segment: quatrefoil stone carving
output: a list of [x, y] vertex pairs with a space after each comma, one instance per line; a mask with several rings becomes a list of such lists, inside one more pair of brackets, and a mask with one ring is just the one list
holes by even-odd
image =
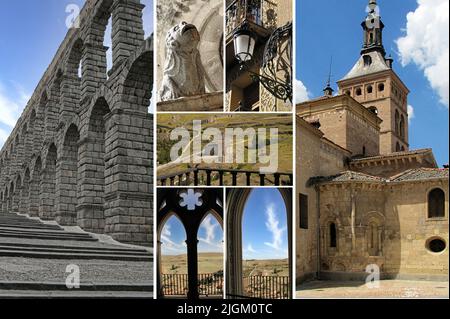
[[187, 191], [182, 191], [179, 195], [181, 198], [179, 205], [182, 207], [187, 207], [187, 209], [191, 211], [196, 209], [196, 207], [200, 207], [203, 205], [202, 194], [201, 192], [196, 192], [192, 189], [188, 189]]

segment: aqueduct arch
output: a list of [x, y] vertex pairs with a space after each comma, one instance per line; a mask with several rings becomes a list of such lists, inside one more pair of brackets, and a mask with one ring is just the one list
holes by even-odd
[[[80, 14], [80, 28], [70, 29], [0, 153], [0, 171], [1, 213], [25, 212], [31, 216], [54, 220], [64, 225], [77, 225], [86, 230], [110, 235], [118, 241], [151, 246], [152, 238], [152, 142], [153, 117], [148, 112], [153, 84], [153, 37], [144, 39], [142, 12], [144, 7], [139, 0], [87, 0]], [[103, 45], [107, 23], [112, 18], [112, 43], [113, 65], [107, 76], [106, 49]], [[15, 182], [19, 174], [20, 186]]]

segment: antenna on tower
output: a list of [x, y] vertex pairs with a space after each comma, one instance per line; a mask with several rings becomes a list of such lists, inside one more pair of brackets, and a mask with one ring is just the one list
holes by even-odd
[[329, 71], [328, 75], [326, 88], [324, 90], [324, 94], [327, 96], [332, 96], [334, 91], [331, 86], [332, 69], [333, 57], [334, 56], [331, 56], [330, 63]]

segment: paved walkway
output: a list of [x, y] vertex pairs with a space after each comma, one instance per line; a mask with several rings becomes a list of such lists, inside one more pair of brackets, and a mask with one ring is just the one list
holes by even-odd
[[363, 283], [355, 282], [318, 281], [313, 281], [302, 284], [298, 289], [296, 295], [298, 299], [315, 299], [319, 298], [324, 299], [337, 298], [341, 299], [345, 298], [372, 299], [395, 298], [449, 298], [449, 282], [414, 281], [394, 280], [386, 280], [380, 282], [379, 288], [370, 288]]

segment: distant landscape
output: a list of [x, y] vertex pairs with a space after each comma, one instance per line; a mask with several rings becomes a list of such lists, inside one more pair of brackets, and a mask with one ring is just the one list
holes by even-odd
[[[159, 177], [181, 172], [193, 167], [191, 164], [181, 164], [171, 163], [170, 156], [170, 151], [172, 147], [177, 141], [170, 141], [170, 134], [173, 129], [183, 127], [189, 131], [192, 139], [193, 137], [192, 126], [193, 128], [193, 119], [202, 121], [202, 133], [209, 128], [215, 128], [219, 129], [224, 133], [226, 128], [240, 128], [244, 130], [250, 128], [256, 129], [263, 128], [267, 129], [266, 134], [268, 144], [269, 128], [278, 128], [278, 172], [287, 173], [292, 173], [293, 153], [292, 143], [293, 137], [292, 116], [272, 114], [254, 114], [248, 115], [244, 118], [239, 114], [228, 115], [220, 114], [191, 115], [169, 114], [158, 114], [158, 137], [157, 146], [158, 172]], [[200, 168], [247, 170], [257, 171], [261, 167], [266, 167], [267, 164], [256, 163], [237, 163], [231, 164], [225, 163], [223, 164], [199, 164]], [[245, 145], [244, 156], [246, 162], [248, 162], [249, 140], [241, 141], [239, 145]], [[224, 182], [229, 185], [231, 181], [231, 174], [225, 174]], [[245, 174], [238, 177], [238, 184], [245, 184]], [[252, 178], [252, 184], [258, 185], [259, 181], [259, 176], [255, 175]], [[220, 178], [217, 174], [212, 176], [212, 184]], [[199, 176], [200, 184], [204, 184], [206, 176]], [[189, 156], [189, 151], [180, 156], [184, 158]], [[202, 147], [209, 143], [208, 141], [202, 141]], [[271, 177], [267, 176], [267, 182], [272, 182]], [[282, 177], [281, 183], [287, 182]]]
[[[223, 254], [219, 253], [199, 253], [198, 255], [199, 265], [198, 263], [199, 274], [212, 274], [223, 270]], [[163, 255], [161, 259], [162, 269], [162, 274], [187, 274], [187, 255], [185, 254], [183, 255]]]

